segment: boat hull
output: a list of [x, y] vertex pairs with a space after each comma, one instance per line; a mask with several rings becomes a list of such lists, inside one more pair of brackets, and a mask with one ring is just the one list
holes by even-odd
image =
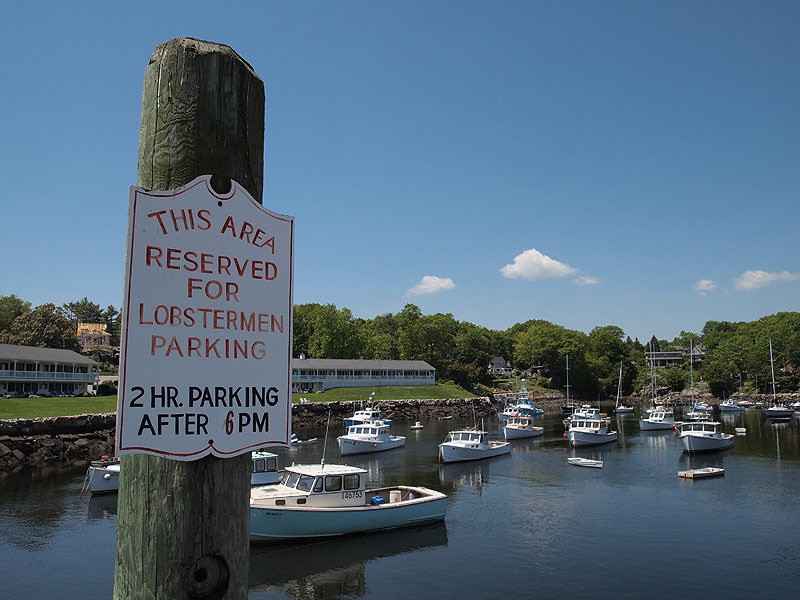
[[92, 494], [109, 493], [113, 493], [118, 491], [119, 483], [119, 463], [105, 466], [90, 466], [88, 470], [88, 489]]
[[600, 445], [616, 441], [618, 436], [617, 432], [597, 433], [593, 433], [575, 430], [569, 430], [567, 433], [569, 443], [576, 447], [585, 446], [593, 446]]
[[679, 439], [685, 451], [690, 453], [705, 452], [724, 450], [733, 447], [734, 443], [734, 436], [729, 434], [722, 434], [721, 436], [709, 435], [702, 435], [680, 434]]
[[440, 455], [443, 462], [459, 462], [485, 459], [507, 454], [511, 452], [511, 446], [509, 442], [492, 442], [489, 447], [469, 447], [444, 443], [440, 445]]
[[790, 408], [776, 408], [775, 407], [771, 408], [763, 409], [764, 414], [769, 418], [780, 419], [788, 419], [793, 416], [794, 409]]
[[385, 451], [401, 447], [405, 445], [405, 437], [399, 436], [393, 436], [388, 440], [367, 440], [349, 439], [343, 436], [338, 439], [341, 455], [347, 455]]
[[672, 430], [675, 426], [675, 422], [663, 421], [650, 421], [646, 419], [642, 419], [640, 422], [640, 427], [642, 431], [668, 430]]
[[567, 459], [569, 464], [576, 466], [584, 467], [589, 468], [603, 468], [603, 460], [596, 460], [577, 457], [571, 457]]
[[507, 426], [503, 428], [506, 440], [530, 438], [543, 435], [544, 431], [543, 427], [523, 428], [518, 428]]
[[[278, 506], [266, 507], [250, 506], [250, 540], [254, 543], [286, 540], [341, 536], [346, 534], [385, 530], [441, 521], [445, 518], [447, 500], [445, 495], [430, 489], [399, 486], [394, 488], [418, 497], [393, 503], [388, 501], [377, 505], [367, 504], [351, 507], [318, 507]], [[373, 495], [384, 493], [378, 490], [365, 490], [366, 501]]]

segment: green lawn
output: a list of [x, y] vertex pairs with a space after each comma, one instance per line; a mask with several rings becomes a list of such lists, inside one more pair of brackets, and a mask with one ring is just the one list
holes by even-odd
[[334, 388], [321, 393], [292, 394], [292, 400], [296, 403], [301, 398], [305, 398], [310, 402], [329, 402], [336, 401], [345, 402], [366, 401], [374, 391], [376, 401], [398, 399], [438, 399], [474, 397], [474, 394], [468, 392], [459, 386], [448, 384], [438, 384], [431, 386], [392, 386], [352, 388]]
[[112, 396], [59, 398], [20, 398], [0, 399], [0, 419], [33, 418], [109, 413], [116, 412], [117, 404], [117, 395]]
[[[95, 414], [116, 412], [117, 396], [103, 396], [99, 397], [54, 398], [22, 398], [0, 399], [0, 419], [33, 418]], [[386, 386], [378, 388], [338, 388], [329, 390], [323, 393], [292, 394], [292, 403], [297, 403], [301, 397], [311, 402], [329, 402], [336, 401], [345, 402], [366, 401], [374, 390], [376, 401], [395, 399], [434, 399], [470, 397], [474, 396], [457, 385], [439, 384], [432, 386]]]

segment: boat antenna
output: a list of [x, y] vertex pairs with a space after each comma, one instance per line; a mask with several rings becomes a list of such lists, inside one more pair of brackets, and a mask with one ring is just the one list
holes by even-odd
[[323, 446], [323, 454], [321, 460], [321, 470], [324, 470], [325, 458], [325, 454], [327, 446], [328, 434], [331, 414], [331, 410], [329, 406], [328, 416], [327, 418], [325, 438]]

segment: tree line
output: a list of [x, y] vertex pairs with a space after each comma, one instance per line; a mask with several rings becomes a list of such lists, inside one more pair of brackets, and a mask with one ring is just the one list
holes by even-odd
[[[741, 389], [748, 392], [771, 391], [770, 339], [772, 343], [778, 391], [795, 391], [800, 387], [793, 368], [800, 362], [800, 312], [782, 312], [750, 322], [708, 321], [699, 333], [683, 331], [670, 342], [652, 337], [645, 345], [627, 335], [618, 325], [596, 326], [588, 334], [543, 320], [529, 320], [504, 330], [493, 330], [440, 313], [425, 316], [415, 304], [407, 304], [400, 312], [382, 314], [371, 319], [355, 318], [350, 310], [330, 304], [309, 303], [294, 306], [293, 341], [294, 357], [389, 360], [424, 360], [437, 370], [437, 382], [450, 381], [468, 389], [483, 391], [494, 382], [488, 371], [490, 359], [498, 355], [512, 362], [515, 372], [531, 371], [532, 383], [564, 392], [567, 378], [566, 362], [569, 356], [570, 394], [587, 397], [616, 395], [621, 364], [624, 395], [650, 388], [651, 370], [646, 351], [688, 350], [692, 345], [703, 349], [704, 357], [694, 365], [694, 382], [703, 382], [718, 397]], [[0, 343], [78, 349], [76, 330], [77, 322], [105, 323], [113, 347], [119, 344], [121, 312], [111, 305], [104, 309], [85, 297], [58, 307], [49, 303], [31, 309], [31, 304], [13, 295], [0, 297]], [[659, 388], [677, 391], [688, 389], [689, 364], [656, 369], [656, 380]]]

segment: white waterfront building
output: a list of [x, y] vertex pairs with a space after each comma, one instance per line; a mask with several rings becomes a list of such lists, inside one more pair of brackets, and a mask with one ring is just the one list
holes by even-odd
[[87, 392], [88, 385], [97, 383], [99, 375], [99, 363], [71, 350], [34, 347], [6, 344], [0, 344], [0, 396], [7, 394], [24, 397], [33, 394], [51, 396], [61, 394], [78, 395]]
[[292, 391], [304, 393], [340, 387], [413, 386], [435, 385], [435, 369], [426, 362], [417, 360], [374, 360], [328, 359], [312, 359], [300, 357], [292, 359]]

